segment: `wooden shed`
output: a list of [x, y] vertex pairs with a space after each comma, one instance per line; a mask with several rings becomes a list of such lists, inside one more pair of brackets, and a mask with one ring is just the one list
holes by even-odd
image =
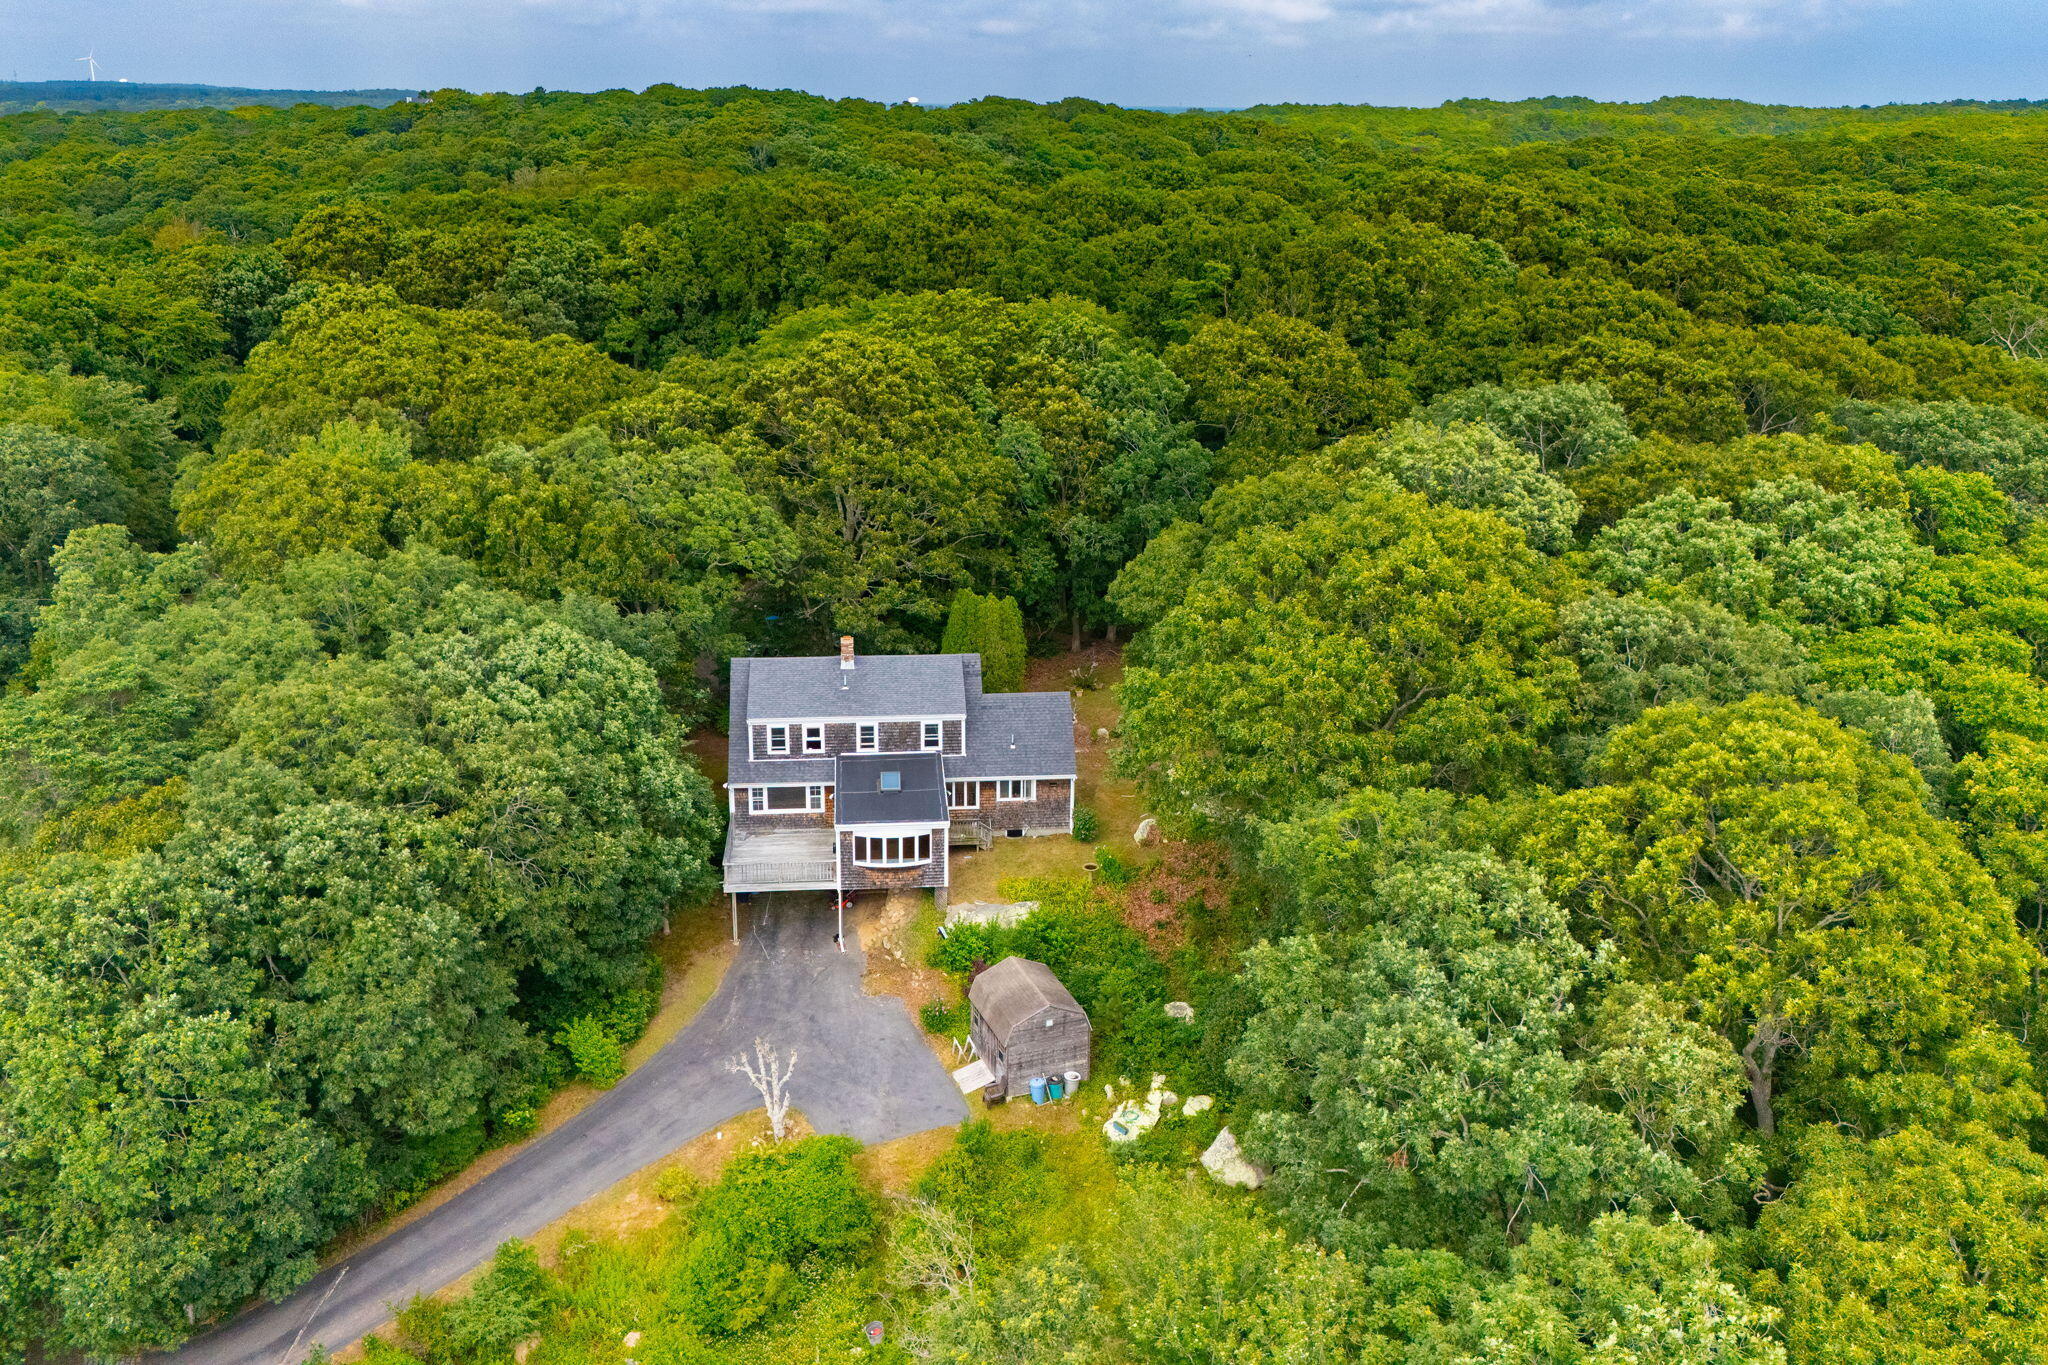
[[1027, 1095], [1032, 1077], [1061, 1077], [1072, 1070], [1087, 1078], [1092, 1033], [1086, 1012], [1045, 964], [1011, 955], [980, 973], [969, 986], [970, 1033], [979, 1056], [993, 1071], [1005, 1097]]

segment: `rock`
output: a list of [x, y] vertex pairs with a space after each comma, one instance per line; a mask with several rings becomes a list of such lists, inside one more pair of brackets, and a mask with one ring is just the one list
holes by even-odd
[[541, 1338], [539, 1334], [535, 1334], [518, 1342], [513, 1349], [512, 1357], [516, 1365], [526, 1365], [529, 1355], [541, 1344]]
[[627, 1332], [622, 1339], [622, 1346], [629, 1349], [638, 1345], [642, 1335], [640, 1331], [636, 1329]]
[[1159, 834], [1157, 821], [1153, 817], [1145, 816], [1138, 824], [1133, 836], [1134, 842], [1140, 845], [1146, 845], [1157, 841]]
[[967, 902], [947, 907], [943, 926], [949, 931], [963, 924], [990, 924], [1006, 928], [1014, 927], [1030, 916], [1038, 907], [1036, 900], [1010, 903], [996, 902]]
[[1106, 1137], [1113, 1142], [1127, 1142], [1135, 1139], [1156, 1125], [1159, 1116], [1156, 1107], [1140, 1105], [1134, 1102], [1127, 1101], [1117, 1107], [1103, 1126]]
[[1191, 1118], [1213, 1107], [1213, 1097], [1205, 1095], [1197, 1095], [1187, 1099], [1181, 1110], [1183, 1117]]
[[1229, 1185], [1255, 1189], [1263, 1185], [1267, 1176], [1266, 1172], [1245, 1158], [1234, 1136], [1226, 1127], [1200, 1158], [1200, 1163], [1218, 1182]]
[[1099, 727], [1094, 731], [1096, 743], [1107, 743], [1110, 738], [1110, 731], [1105, 727]]
[[1194, 1009], [1190, 1003], [1182, 1001], [1168, 1002], [1164, 1007], [1165, 1014], [1169, 1017], [1183, 1022], [1192, 1020], [1194, 1016]]

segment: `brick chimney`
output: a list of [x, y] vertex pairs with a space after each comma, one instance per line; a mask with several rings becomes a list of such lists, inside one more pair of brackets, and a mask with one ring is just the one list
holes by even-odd
[[851, 670], [855, 668], [854, 639], [851, 635], [841, 635], [839, 642], [839, 665], [842, 670]]

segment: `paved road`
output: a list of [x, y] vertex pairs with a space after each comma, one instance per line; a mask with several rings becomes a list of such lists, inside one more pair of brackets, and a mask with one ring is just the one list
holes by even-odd
[[818, 1131], [845, 1133], [871, 1144], [965, 1119], [965, 1104], [900, 1000], [862, 994], [863, 956], [849, 928], [849, 951], [836, 951], [827, 896], [786, 893], [757, 898], [739, 955], [700, 1016], [640, 1068], [560, 1127], [534, 1140], [496, 1171], [445, 1204], [317, 1276], [284, 1301], [260, 1306], [157, 1361], [165, 1365], [296, 1365], [317, 1341], [336, 1351], [383, 1323], [415, 1293], [432, 1292], [480, 1264], [506, 1239], [530, 1235], [580, 1203], [715, 1126], [760, 1104], [746, 1080], [725, 1071], [725, 1060], [760, 1038], [801, 1055], [789, 1089], [794, 1103]]

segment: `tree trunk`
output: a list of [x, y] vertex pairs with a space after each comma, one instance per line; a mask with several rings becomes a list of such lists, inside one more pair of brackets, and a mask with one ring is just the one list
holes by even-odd
[[1775, 1116], [1773, 1102], [1774, 1067], [1778, 1052], [1786, 1038], [1777, 1020], [1765, 1020], [1758, 1023], [1748, 1044], [1742, 1049], [1741, 1056], [1757, 1128], [1762, 1135], [1769, 1136], [1775, 1132]]

